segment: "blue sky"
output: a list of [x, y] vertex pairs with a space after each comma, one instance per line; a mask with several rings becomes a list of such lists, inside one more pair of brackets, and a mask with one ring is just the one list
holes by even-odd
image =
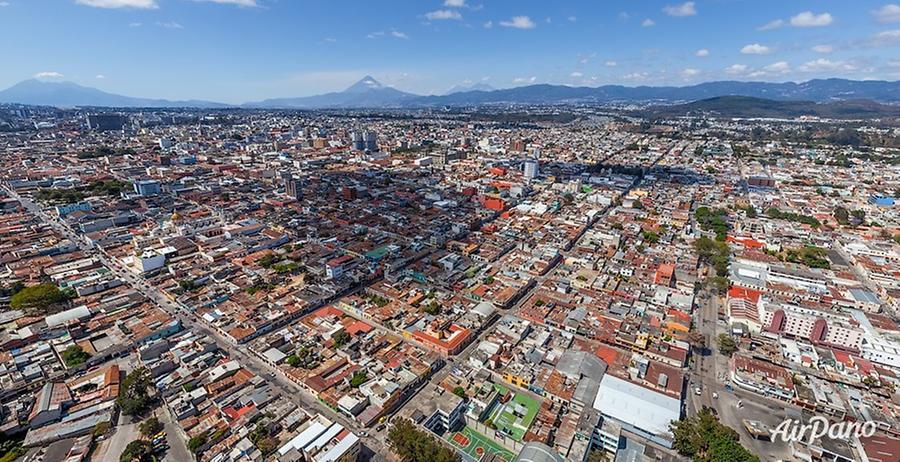
[[722, 79], [781, 81], [829, 77], [900, 80], [900, 2], [857, 0], [698, 0], [694, 1], [620, 0], [545, 1], [521, 0], [0, 0], [0, 88], [31, 77], [71, 81], [126, 95], [177, 99], [198, 98], [234, 103], [273, 97], [298, 96], [341, 90], [367, 74], [400, 89], [422, 94], [441, 93], [455, 85], [483, 82], [501, 88], [544, 82], [575, 85], [683, 85]]

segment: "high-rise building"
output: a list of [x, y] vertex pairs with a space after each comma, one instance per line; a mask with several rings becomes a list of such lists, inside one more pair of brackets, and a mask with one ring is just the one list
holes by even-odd
[[303, 185], [300, 179], [294, 178], [290, 172], [286, 172], [282, 174], [282, 176], [284, 182], [285, 194], [290, 197], [299, 200], [302, 198], [302, 189]]
[[363, 133], [358, 131], [353, 131], [351, 134], [351, 146], [353, 150], [358, 151], [365, 151], [365, 143]]
[[371, 130], [366, 130], [364, 133], [364, 138], [365, 148], [364, 150], [372, 152], [378, 151], [377, 137], [377, 133]]
[[525, 161], [524, 164], [523, 171], [524, 177], [530, 180], [536, 178], [539, 174], [539, 163], [537, 159], [532, 158]]

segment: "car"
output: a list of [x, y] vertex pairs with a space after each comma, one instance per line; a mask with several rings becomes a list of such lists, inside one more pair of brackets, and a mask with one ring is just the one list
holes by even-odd
[[165, 431], [162, 431], [153, 436], [153, 439], [163, 438], [167, 435]]
[[715, 391], [712, 395], [713, 399], [718, 399], [718, 393], [716, 392]]
[[383, 430], [385, 428], [385, 424], [379, 424], [379, 425], [375, 427], [375, 430], [379, 432]]
[[365, 437], [369, 436], [367, 432], [365, 431], [361, 431], [359, 434], [360, 436]]
[[701, 395], [702, 393], [702, 391], [700, 387], [697, 387], [695, 390], [695, 394], [697, 395]]

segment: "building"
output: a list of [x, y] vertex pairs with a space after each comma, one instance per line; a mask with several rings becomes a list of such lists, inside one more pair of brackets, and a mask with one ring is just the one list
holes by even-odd
[[539, 161], [536, 159], [529, 159], [524, 162], [523, 173], [525, 178], [529, 180], [536, 178], [539, 174]]
[[356, 461], [361, 449], [360, 438], [340, 424], [332, 422], [323, 416], [319, 415], [314, 419], [310, 420], [306, 426], [293, 438], [277, 450], [277, 460], [282, 461], [292, 461], [303, 460], [311, 462], [347, 462]]
[[135, 193], [141, 196], [153, 196], [161, 194], [161, 186], [159, 181], [153, 180], [142, 180], [134, 183], [133, 187]]
[[119, 114], [95, 114], [87, 116], [87, 122], [89, 130], [104, 131], [123, 130], [128, 121], [126, 116]]
[[566, 460], [549, 446], [539, 442], [529, 442], [521, 449], [514, 462], [563, 462]]
[[[670, 422], [679, 420], [681, 416], [681, 400], [666, 395], [632, 382], [606, 373], [601, 381], [593, 406], [603, 416], [604, 420], [609, 419], [619, 425], [622, 429], [668, 448], [673, 448], [669, 428]], [[601, 439], [617, 438], [612, 435], [606, 435], [601, 427]]]
[[72, 404], [72, 397], [67, 387], [64, 383], [60, 383], [46, 382], [38, 394], [33, 408], [29, 416], [29, 425], [32, 429], [40, 427], [61, 418], [66, 407]]
[[296, 179], [289, 173], [285, 173], [283, 174], [285, 193], [287, 196], [297, 200], [300, 200], [302, 197], [302, 189], [303, 185], [300, 179]]
[[63, 217], [71, 213], [78, 211], [90, 212], [92, 208], [91, 204], [87, 202], [78, 202], [80, 203], [67, 204], [59, 205], [55, 206], [55, 211], [59, 217]]

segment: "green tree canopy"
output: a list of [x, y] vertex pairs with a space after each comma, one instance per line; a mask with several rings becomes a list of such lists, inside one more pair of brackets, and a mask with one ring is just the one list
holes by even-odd
[[87, 361], [91, 355], [84, 351], [82, 347], [76, 344], [68, 347], [62, 352], [62, 358], [66, 366], [70, 368], [75, 367]]
[[146, 412], [152, 404], [152, 399], [149, 394], [151, 385], [149, 369], [141, 367], [127, 374], [121, 385], [117, 402], [123, 414], [128, 415], [137, 415]]
[[438, 442], [435, 437], [419, 429], [408, 419], [396, 419], [388, 432], [388, 440], [391, 450], [405, 462], [460, 462], [461, 458], [454, 450]]
[[18, 310], [44, 310], [53, 305], [61, 303], [67, 300], [67, 296], [56, 285], [49, 283], [42, 283], [22, 289], [12, 296], [10, 303], [10, 308]]
[[154, 416], [147, 419], [140, 423], [139, 428], [140, 433], [146, 437], [151, 437], [157, 434], [162, 431], [164, 427], [162, 423]]
[[720, 423], [718, 419], [709, 408], [704, 407], [696, 416], [673, 422], [670, 426], [674, 439], [674, 447], [681, 454], [691, 458], [696, 462], [759, 462], [759, 458], [754, 455], [740, 444], [739, 436], [735, 430]]
[[142, 440], [135, 440], [128, 444], [120, 456], [120, 462], [154, 462], [155, 460], [150, 442]]

